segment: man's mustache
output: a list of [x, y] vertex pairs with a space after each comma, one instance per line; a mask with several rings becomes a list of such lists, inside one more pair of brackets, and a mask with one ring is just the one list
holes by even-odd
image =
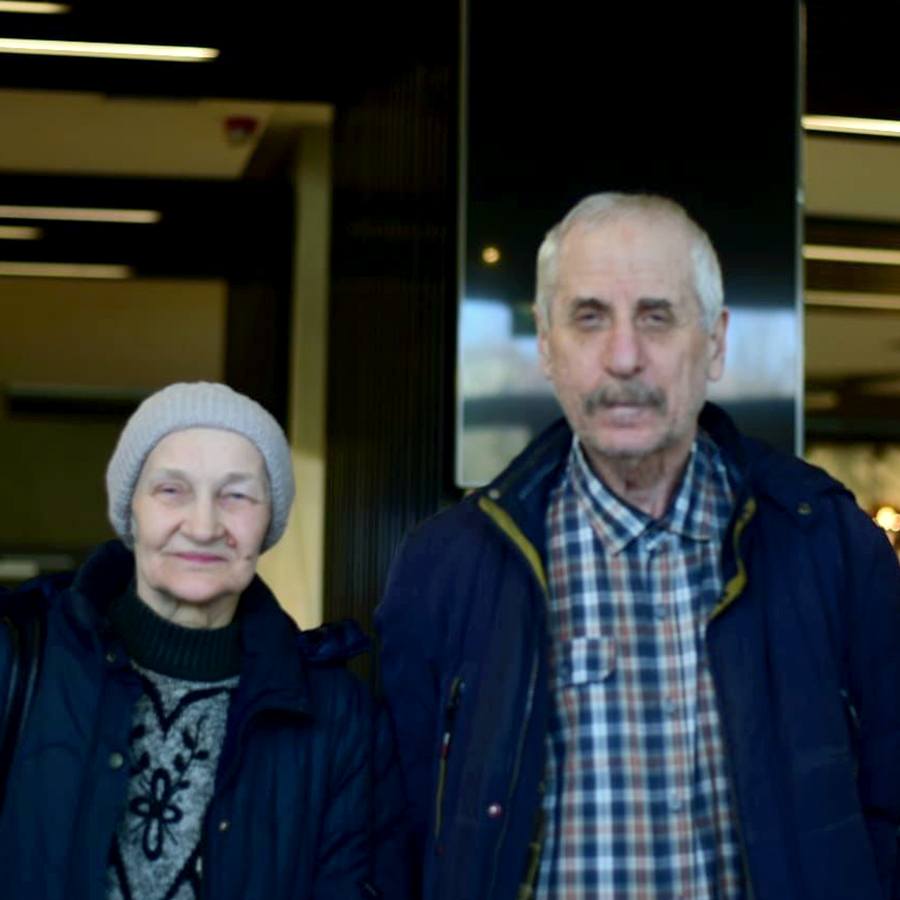
[[661, 389], [651, 387], [640, 382], [626, 382], [606, 385], [592, 392], [583, 399], [583, 407], [586, 414], [590, 415], [598, 410], [620, 405], [643, 406], [664, 410], [666, 405], [665, 393]]

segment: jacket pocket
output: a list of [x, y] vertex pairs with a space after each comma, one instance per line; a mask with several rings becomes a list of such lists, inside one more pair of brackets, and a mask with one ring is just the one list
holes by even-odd
[[614, 675], [616, 664], [616, 643], [612, 637], [603, 635], [593, 635], [572, 638], [559, 644], [556, 654], [555, 679], [559, 688], [572, 687], [605, 681]]
[[458, 709], [465, 689], [465, 683], [461, 675], [456, 675], [451, 682], [443, 712], [443, 721], [440, 745], [434, 804], [434, 832], [435, 840], [439, 837], [443, 821], [445, 795], [448, 761], [452, 745]]

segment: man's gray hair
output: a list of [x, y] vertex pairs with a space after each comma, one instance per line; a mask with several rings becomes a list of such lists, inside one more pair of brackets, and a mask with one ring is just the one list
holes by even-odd
[[549, 324], [551, 305], [557, 287], [559, 250], [564, 238], [575, 226], [598, 227], [622, 217], [638, 214], [665, 218], [683, 226], [691, 243], [690, 252], [694, 289], [702, 311], [703, 324], [707, 331], [711, 331], [722, 309], [724, 296], [720, 264], [708, 235], [688, 214], [680, 204], [661, 195], [606, 192], [587, 196], [578, 203], [546, 235], [537, 253], [536, 295], [535, 301], [541, 324], [545, 327]]

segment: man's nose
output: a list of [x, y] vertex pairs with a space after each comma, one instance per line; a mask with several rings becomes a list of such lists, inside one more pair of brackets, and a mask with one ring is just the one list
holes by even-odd
[[641, 337], [635, 325], [629, 320], [612, 323], [607, 332], [604, 344], [604, 366], [609, 373], [621, 377], [630, 377], [640, 371], [643, 365], [643, 351]]
[[199, 542], [208, 542], [221, 537], [223, 528], [215, 498], [207, 498], [197, 497], [191, 505], [185, 520], [185, 529], [189, 537]]

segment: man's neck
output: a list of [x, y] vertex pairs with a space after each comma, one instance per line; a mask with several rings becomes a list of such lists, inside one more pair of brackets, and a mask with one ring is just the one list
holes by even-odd
[[690, 456], [691, 447], [674, 452], [674, 448], [666, 448], [644, 457], [611, 457], [598, 454], [582, 443], [582, 449], [591, 468], [603, 481], [607, 488], [624, 501], [655, 519], [659, 519], [665, 514], [680, 483]]

